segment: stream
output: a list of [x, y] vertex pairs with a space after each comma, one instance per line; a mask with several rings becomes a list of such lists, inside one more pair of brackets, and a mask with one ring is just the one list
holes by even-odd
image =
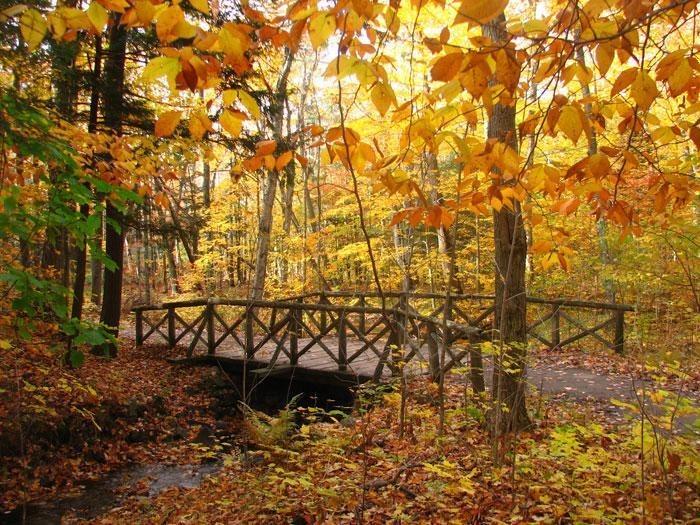
[[199, 486], [204, 478], [218, 472], [224, 464], [220, 461], [196, 465], [171, 465], [159, 464], [133, 465], [114, 472], [100, 480], [83, 484], [76, 494], [40, 503], [31, 503], [0, 516], [0, 521], [8, 525], [53, 525], [61, 522], [62, 517], [70, 515], [84, 519], [90, 519], [101, 515], [118, 505], [122, 498], [128, 496], [124, 491], [124, 487], [132, 487], [144, 478], [149, 481], [148, 490], [142, 495], [151, 497], [169, 488], [193, 488]]

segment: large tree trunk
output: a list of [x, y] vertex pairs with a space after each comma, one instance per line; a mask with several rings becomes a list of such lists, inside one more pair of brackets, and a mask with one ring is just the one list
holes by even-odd
[[[125, 224], [125, 216], [108, 198], [106, 209], [106, 254], [117, 266], [113, 269], [105, 268], [104, 275], [103, 298], [100, 321], [111, 329], [114, 336], [118, 336], [121, 310]], [[107, 128], [116, 136], [121, 134], [124, 99], [124, 87], [127, 35], [127, 29], [119, 23], [119, 17], [115, 15], [111, 17], [111, 25], [109, 37], [109, 50], [105, 64], [103, 99], [104, 103], [104, 121]], [[116, 356], [117, 349], [115, 345], [109, 343], [104, 350], [109, 356]]]
[[[501, 351], [496, 355], [493, 376], [493, 390], [494, 408], [491, 419], [493, 434], [497, 436], [529, 426], [530, 422], [526, 409], [524, 371], [527, 342], [526, 307], [526, 288], [525, 284], [527, 243], [520, 204], [516, 202], [512, 211], [506, 206], [493, 213], [496, 270], [495, 275], [495, 325]], [[515, 118], [515, 105], [507, 106], [499, 103], [494, 106], [488, 122], [488, 138], [498, 140], [517, 150]], [[483, 32], [497, 45], [506, 45], [505, 16], [503, 14], [483, 27]]]

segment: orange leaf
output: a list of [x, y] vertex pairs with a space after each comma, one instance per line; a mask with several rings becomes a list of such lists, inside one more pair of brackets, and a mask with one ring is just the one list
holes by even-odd
[[451, 80], [460, 72], [462, 63], [465, 57], [464, 53], [458, 52], [448, 54], [438, 59], [431, 68], [431, 75], [433, 80], [446, 82]]
[[182, 112], [180, 111], [169, 111], [162, 114], [155, 123], [155, 133], [157, 137], [166, 137], [172, 135], [176, 128], [181, 118]]
[[276, 149], [277, 144], [275, 140], [266, 140], [260, 141], [256, 144], [256, 154], [262, 156], [268, 155], [273, 153]]
[[279, 155], [276, 160], [275, 165], [275, 170], [279, 171], [283, 170], [289, 163], [293, 157], [293, 152], [290, 150], [288, 150]]
[[621, 73], [615, 81], [611, 90], [610, 96], [613, 97], [619, 93], [631, 84], [635, 79], [637, 75], [638, 70], [635, 68], [629, 68]]

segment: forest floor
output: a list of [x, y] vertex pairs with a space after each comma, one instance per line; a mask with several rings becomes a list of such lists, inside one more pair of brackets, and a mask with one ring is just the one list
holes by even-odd
[[[420, 377], [408, 383], [404, 427], [398, 425], [401, 396], [396, 387], [363, 389], [352, 415], [310, 408], [281, 412], [271, 419], [258, 412], [239, 413], [232, 383], [217, 368], [169, 366], [164, 347], [136, 348], [126, 340], [117, 359], [106, 360], [92, 356], [77, 370], [62, 369], [44, 345], [4, 351], [0, 389], [0, 507], [13, 512], [0, 517], [0, 522], [17, 523], [95, 522], [100, 523], [243, 523], [432, 522], [477, 523], [485, 519], [522, 523], [542, 522], [629, 523], [669, 519], [687, 520], [700, 514], [700, 468], [698, 427], [681, 429], [676, 421], [691, 423], [698, 417], [699, 373], [682, 374], [674, 369], [644, 369], [632, 359], [606, 354], [536, 351], [530, 359], [528, 400], [534, 422], [533, 429], [495, 447], [483, 427], [487, 406], [466, 391], [463, 375], [451, 374], [446, 384], [445, 431], [441, 437], [435, 386]], [[645, 427], [645, 454], [640, 454], [639, 414], [635, 388], [642, 385], [655, 406]]]

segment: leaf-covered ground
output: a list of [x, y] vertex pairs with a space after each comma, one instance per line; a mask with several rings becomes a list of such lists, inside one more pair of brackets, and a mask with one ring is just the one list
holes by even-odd
[[[157, 494], [147, 488], [154, 478], [126, 479], [113, 508], [96, 517], [64, 516], [63, 522], [128, 523], [517, 523], [653, 523], [690, 520], [700, 514], [700, 464], [696, 436], [664, 432], [668, 419], [690, 414], [694, 409], [677, 401], [672, 392], [650, 389], [658, 404], [672, 408], [652, 416], [655, 426], [645, 423], [643, 446], [634, 404], [624, 407], [631, 421], [619, 424], [599, 402], [542, 395], [534, 391], [529, 402], [535, 422], [533, 430], [494, 444], [483, 427], [487, 406], [467, 392], [461, 375], [450, 376], [446, 389], [446, 432], [440, 437], [436, 387], [421, 378], [409, 383], [403, 435], [399, 426], [400, 394], [396, 389], [364, 390], [352, 415], [347, 417], [311, 410], [283, 411], [273, 418], [254, 411], [238, 416], [216, 396], [218, 371], [207, 368], [185, 368], [166, 364], [162, 347], [136, 349], [125, 343], [117, 360], [108, 361], [91, 356], [78, 371], [60, 368], [52, 354], [38, 347], [4, 352], [1, 401], [3, 461], [1, 475], [3, 507], [10, 508], [23, 501], [64, 497], [86, 480], [100, 478], [131, 463], [197, 465], [216, 459], [221, 467], [194, 488], [170, 488]], [[235, 433], [233, 449], [222, 448], [217, 439], [200, 439], [204, 428]], [[19, 429], [23, 436], [20, 451], [9, 449]]]

